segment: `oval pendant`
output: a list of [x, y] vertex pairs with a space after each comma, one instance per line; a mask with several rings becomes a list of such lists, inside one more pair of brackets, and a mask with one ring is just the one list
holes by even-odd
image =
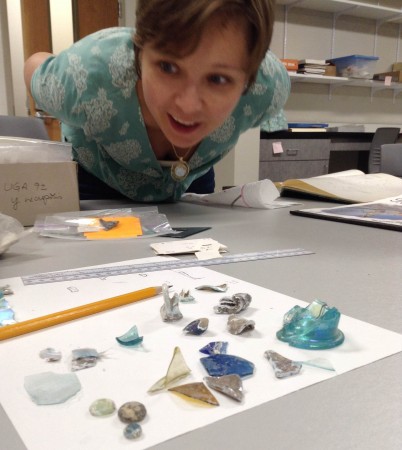
[[190, 171], [189, 165], [185, 161], [181, 160], [179, 160], [172, 165], [171, 170], [171, 175], [174, 180], [180, 182], [184, 180], [188, 175]]

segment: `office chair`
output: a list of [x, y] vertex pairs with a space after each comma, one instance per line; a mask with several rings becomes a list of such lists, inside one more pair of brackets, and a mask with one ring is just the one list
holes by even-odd
[[0, 115], [0, 136], [16, 137], [37, 139], [46, 140], [50, 139], [45, 125], [42, 120], [38, 118], [30, 117], [8, 116]]
[[381, 156], [381, 146], [384, 144], [392, 144], [397, 141], [400, 130], [400, 128], [388, 127], [381, 128], [377, 128], [372, 140], [369, 153], [368, 169], [368, 173], [376, 173], [380, 172]]
[[381, 146], [381, 155], [380, 172], [390, 174], [398, 177], [402, 177], [402, 143], [398, 143], [394, 144], [386, 144]]

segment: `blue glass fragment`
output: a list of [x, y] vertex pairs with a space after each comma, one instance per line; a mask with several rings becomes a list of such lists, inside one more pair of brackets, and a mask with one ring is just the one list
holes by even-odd
[[226, 354], [227, 352], [228, 342], [220, 341], [214, 341], [216, 342], [211, 342], [199, 350], [202, 353], [209, 355], [222, 354]]
[[204, 367], [207, 371], [210, 376], [221, 376], [225, 375], [236, 374], [242, 377], [248, 376], [253, 374], [255, 367], [253, 363], [245, 359], [233, 355], [221, 354], [216, 354], [210, 356], [201, 358], [200, 360]]
[[142, 343], [143, 339], [143, 337], [139, 335], [138, 330], [136, 325], [134, 325], [131, 329], [121, 336], [117, 337], [116, 338], [117, 342], [124, 346], [136, 346]]
[[203, 334], [207, 329], [209, 324], [209, 320], [206, 318], [202, 318], [193, 321], [188, 324], [183, 330], [186, 334], [199, 335]]
[[276, 333], [277, 339], [287, 342], [292, 346], [299, 348], [310, 349], [328, 349], [340, 345], [344, 340], [344, 334], [338, 329], [338, 325], [340, 318], [340, 312], [335, 308], [330, 308], [326, 303], [319, 300], [316, 300], [305, 308], [296, 305], [285, 314], [283, 321], [283, 328]]

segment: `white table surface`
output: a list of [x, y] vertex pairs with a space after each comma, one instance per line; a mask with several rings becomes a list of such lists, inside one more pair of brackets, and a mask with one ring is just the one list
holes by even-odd
[[[211, 237], [226, 245], [232, 254], [291, 248], [302, 248], [313, 251], [314, 255], [213, 266], [212, 269], [308, 302], [318, 298], [337, 308], [344, 314], [402, 334], [402, 236], [400, 232], [307, 218], [291, 216], [288, 208], [268, 211], [237, 208], [204, 206], [179, 203], [159, 205], [159, 211], [166, 214], [171, 226], [212, 226], [211, 230], [193, 236], [192, 238]], [[157, 450], [198, 449], [261, 449], [290, 450], [341, 449], [390, 450], [402, 448], [402, 356], [398, 354], [283, 397], [156, 446]], [[149, 244], [167, 238], [155, 238], [124, 241], [83, 242], [34, 237], [15, 245], [0, 258], [0, 278], [5, 278], [154, 256]], [[0, 405], [0, 450], [22, 450], [26, 449]], [[82, 201], [82, 209], [93, 209], [134, 206], [124, 202], [100, 202]], [[336, 205], [303, 200], [303, 205], [292, 208], [307, 208]], [[133, 448], [139, 448], [133, 441]]]

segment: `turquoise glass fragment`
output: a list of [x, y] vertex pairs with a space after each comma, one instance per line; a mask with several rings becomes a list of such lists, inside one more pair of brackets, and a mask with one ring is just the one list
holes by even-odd
[[344, 340], [344, 334], [338, 328], [339, 321], [341, 316], [338, 310], [333, 307], [329, 307], [326, 303], [319, 300], [315, 300], [305, 308], [296, 305], [285, 314], [283, 321], [283, 328], [276, 333], [278, 339], [285, 342], [294, 347], [308, 349], [327, 349], [335, 347], [341, 344]]
[[255, 367], [253, 363], [245, 359], [233, 355], [221, 354], [215, 354], [200, 359], [202, 364], [207, 371], [210, 376], [221, 376], [225, 375], [236, 374], [242, 377], [248, 376], [253, 374]]
[[143, 337], [139, 335], [138, 330], [136, 325], [135, 324], [132, 328], [120, 337], [116, 337], [117, 343], [118, 341], [121, 345], [128, 346], [137, 346], [142, 343], [143, 339]]

